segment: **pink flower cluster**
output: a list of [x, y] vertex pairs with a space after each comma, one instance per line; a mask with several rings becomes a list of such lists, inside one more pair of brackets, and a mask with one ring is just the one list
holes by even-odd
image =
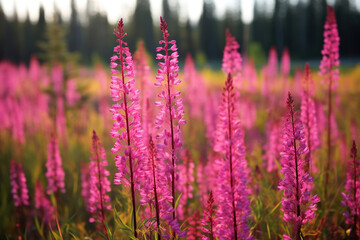
[[242, 59], [240, 54], [237, 50], [241, 47], [240, 46], [236, 40], [231, 34], [229, 30], [230, 29], [226, 29], [226, 44], [224, 50], [223, 56], [222, 71], [227, 74], [231, 74], [234, 80], [234, 84], [238, 87], [242, 86], [240, 81], [241, 79], [240, 73], [242, 69]]
[[51, 134], [50, 141], [48, 145], [47, 160], [46, 166], [47, 170], [45, 175], [48, 181], [47, 194], [56, 193], [60, 191], [65, 194], [65, 185], [64, 181], [65, 175], [64, 171], [62, 168], [62, 161], [57, 140], [55, 134]]
[[219, 204], [216, 214], [217, 215], [215, 232], [220, 239], [252, 239], [248, 225], [248, 222], [251, 217], [250, 201], [248, 198], [248, 191], [247, 187], [249, 170], [247, 168], [247, 163], [245, 159], [245, 155], [244, 134], [242, 130], [235, 105], [237, 101], [236, 95], [233, 91], [233, 84], [231, 74], [229, 74], [223, 91], [222, 100], [219, 110], [219, 116], [216, 131], [216, 137], [214, 149], [217, 153], [224, 155], [225, 161], [219, 159], [214, 166], [218, 167], [219, 173], [217, 179], [217, 188], [215, 194], [216, 199]]
[[[301, 104], [301, 120], [304, 125], [304, 133], [306, 137], [307, 143], [306, 143], [309, 150], [307, 154], [306, 153], [306, 158], [307, 164], [313, 168], [315, 167], [313, 160], [310, 164], [311, 159], [312, 161], [313, 151], [319, 147], [320, 143], [318, 131], [318, 126], [317, 122], [316, 113], [315, 103], [313, 99], [313, 95], [314, 89], [313, 83], [311, 75], [311, 71], [308, 63], [306, 63], [305, 70], [305, 76], [303, 84]], [[312, 169], [315, 170], [317, 169]]]
[[15, 160], [11, 160], [10, 167], [10, 183], [12, 187], [11, 191], [13, 198], [15, 207], [28, 206], [29, 206], [29, 200], [28, 189], [26, 183], [26, 178], [21, 164], [16, 162]]
[[108, 164], [106, 158], [106, 154], [101, 142], [95, 131], [93, 131], [92, 144], [91, 154], [89, 167], [88, 184], [88, 197], [86, 198], [87, 202], [87, 209], [91, 215], [88, 222], [102, 222], [104, 219], [104, 209], [111, 209], [110, 200], [110, 196], [107, 194], [111, 191], [110, 184], [108, 177], [110, 175], [109, 171], [105, 168]]
[[141, 126], [141, 118], [139, 100], [139, 90], [135, 88], [134, 67], [132, 57], [126, 42], [123, 39], [126, 35], [122, 18], [118, 24], [114, 32], [117, 38], [118, 45], [114, 47], [115, 56], [111, 57], [111, 95], [112, 99], [115, 103], [110, 110], [112, 117], [115, 121], [111, 130], [111, 136], [117, 139], [111, 151], [116, 154], [115, 163], [118, 171], [115, 175], [114, 184], [123, 184], [127, 187], [134, 185], [130, 188], [140, 189], [139, 181], [142, 173], [141, 168], [143, 164], [144, 156], [146, 149], [143, 138], [143, 132]]
[[146, 52], [143, 41], [141, 41], [136, 52], [134, 56], [135, 64], [135, 74], [138, 79], [138, 83], [140, 87], [139, 89], [141, 93], [140, 103], [141, 109], [141, 116], [142, 128], [144, 132], [143, 136], [147, 140], [152, 133], [153, 126], [152, 119], [152, 115], [153, 109], [150, 105], [151, 95], [151, 85], [152, 87], [150, 67], [147, 61], [147, 57]]
[[44, 193], [44, 188], [39, 179], [36, 181], [35, 190], [35, 208], [37, 211], [37, 216], [46, 224], [52, 223], [55, 218], [55, 209], [48, 198]]
[[208, 200], [205, 208], [203, 214], [202, 222], [201, 223], [203, 227], [202, 228], [203, 234], [202, 238], [203, 240], [207, 240], [207, 239], [211, 240], [215, 239], [214, 231], [214, 227], [215, 219], [214, 220], [215, 215], [214, 204], [214, 200], [212, 192], [210, 192]]
[[356, 219], [360, 214], [360, 183], [359, 179], [360, 173], [360, 168], [359, 161], [356, 160], [357, 156], [357, 148], [354, 140], [353, 142], [351, 152], [351, 161], [349, 165], [349, 169], [347, 173], [345, 188], [345, 192], [342, 193], [343, 199], [341, 203], [349, 209], [344, 213], [346, 220], [346, 224], [356, 226]]
[[[299, 239], [301, 230], [301, 226], [315, 218], [316, 204], [321, 200], [317, 195], [311, 196], [311, 191], [313, 187], [313, 180], [309, 173], [305, 171], [304, 167], [305, 161], [302, 156], [308, 152], [308, 149], [306, 145], [306, 140], [304, 132], [304, 128], [298, 116], [298, 112], [294, 112], [294, 100], [289, 92], [287, 102], [287, 113], [284, 119], [283, 138], [283, 151], [281, 154], [281, 172], [284, 177], [280, 182], [278, 188], [279, 190], [283, 190], [282, 207], [281, 209], [284, 213], [283, 220], [288, 223], [291, 223], [293, 228], [292, 237], [294, 239]], [[289, 236], [284, 235], [284, 239], [286, 237], [290, 240]]]
[[323, 57], [320, 63], [320, 70], [319, 74], [324, 76], [324, 83], [329, 84], [329, 87], [333, 90], [337, 88], [337, 82], [339, 78], [339, 71], [338, 67], [340, 63], [339, 56], [339, 50], [340, 40], [337, 28], [337, 25], [334, 10], [331, 6], [328, 6], [327, 18], [324, 27], [324, 44], [322, 52]]

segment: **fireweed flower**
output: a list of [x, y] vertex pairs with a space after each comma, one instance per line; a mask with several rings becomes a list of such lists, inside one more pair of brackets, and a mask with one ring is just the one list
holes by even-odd
[[62, 160], [60, 154], [58, 143], [55, 134], [51, 134], [50, 141], [48, 145], [47, 160], [46, 166], [47, 170], [47, 171], [45, 175], [48, 181], [47, 194], [56, 193], [60, 191], [65, 194], [65, 185], [64, 180], [65, 174], [62, 168]]
[[205, 117], [203, 113], [205, 104], [207, 99], [206, 98], [206, 88], [204, 80], [200, 74], [196, 70], [194, 62], [191, 54], [187, 54], [186, 59], [185, 57], [184, 73], [185, 91], [187, 93], [184, 97], [184, 101], [189, 110], [189, 115], [194, 118], [200, 119], [204, 116]]
[[215, 214], [214, 205], [214, 200], [212, 192], [210, 192], [208, 200], [206, 206], [206, 208], [204, 209], [202, 221], [201, 223], [203, 227], [202, 228], [203, 233], [202, 235], [202, 239], [205, 240], [214, 240], [215, 238], [214, 229], [215, 223], [214, 218]]
[[241, 47], [240, 46], [233, 36], [231, 34], [229, 30], [230, 29], [226, 29], [226, 42], [223, 55], [222, 71], [227, 74], [231, 74], [234, 80], [234, 85], [238, 87], [242, 86], [240, 81], [241, 79], [240, 73], [242, 69], [242, 59], [240, 54], [237, 50]]
[[291, 63], [290, 56], [288, 49], [289, 48], [285, 48], [283, 51], [281, 59], [281, 73], [284, 81], [287, 78], [290, 72], [290, 67]]
[[153, 127], [152, 126], [152, 107], [150, 106], [150, 102], [152, 95], [152, 83], [150, 79], [151, 78], [150, 67], [147, 61], [146, 51], [144, 46], [144, 42], [142, 40], [139, 44], [138, 49], [134, 55], [135, 69], [135, 73], [138, 80], [138, 83], [140, 87], [141, 97], [140, 95], [141, 116], [142, 128], [144, 133], [143, 135], [145, 139], [148, 139], [152, 132]]
[[115, 56], [111, 57], [111, 83], [110, 87], [112, 100], [115, 102], [110, 110], [113, 115], [112, 117], [115, 121], [111, 130], [112, 137], [116, 138], [115, 146], [111, 149], [112, 153], [116, 153], [115, 162], [118, 171], [115, 175], [114, 184], [122, 184], [126, 187], [130, 186], [134, 220], [134, 236], [137, 237], [136, 214], [136, 208], [135, 191], [140, 188], [143, 171], [142, 170], [146, 148], [143, 141], [143, 132], [141, 126], [141, 119], [139, 99], [139, 90], [135, 88], [134, 69], [133, 62], [131, 54], [124, 39], [125, 35], [123, 20], [121, 18], [114, 32], [117, 38], [118, 45], [114, 47]]
[[339, 54], [339, 50], [340, 40], [337, 28], [337, 24], [333, 7], [328, 6], [327, 18], [324, 27], [324, 42], [323, 49], [321, 53], [323, 57], [320, 63], [320, 70], [319, 74], [324, 77], [324, 83], [329, 85], [329, 89], [335, 90], [337, 87], [337, 82], [339, 78], [339, 71], [338, 66], [340, 65]]
[[233, 83], [231, 74], [229, 74], [222, 95], [222, 100], [218, 111], [219, 116], [216, 131], [216, 137], [214, 151], [224, 155], [225, 161], [217, 161], [215, 165], [219, 168], [219, 172], [217, 182], [217, 191], [215, 193], [219, 207], [216, 213], [217, 217], [217, 224], [215, 232], [220, 239], [252, 239], [248, 223], [251, 216], [250, 202], [248, 198], [248, 192], [247, 187], [249, 170], [247, 169], [247, 165], [245, 155], [244, 134], [242, 130], [235, 105], [238, 102], [236, 93], [233, 92]]
[[278, 188], [279, 190], [283, 190], [282, 207], [281, 209], [284, 213], [283, 218], [285, 222], [290, 223], [293, 228], [291, 237], [284, 234], [283, 237], [287, 239], [301, 240], [301, 226], [315, 218], [316, 204], [321, 200], [317, 195], [311, 196], [311, 191], [313, 187], [313, 180], [309, 173], [304, 170], [305, 160], [301, 157], [308, 152], [308, 150], [302, 124], [298, 116], [298, 112], [294, 112], [294, 101], [290, 93], [288, 93], [287, 106], [287, 113], [284, 119], [283, 138], [283, 151], [281, 154], [281, 173], [283, 174], [283, 178], [280, 182]]
[[26, 178], [21, 164], [16, 162], [15, 160], [11, 160], [10, 167], [10, 183], [12, 188], [11, 191], [14, 202], [14, 206], [16, 207], [29, 206], [29, 200], [28, 189], [26, 183]]
[[[160, 28], [163, 34], [163, 40], [159, 41], [160, 47], [157, 47], [157, 59], [161, 61], [158, 63], [159, 67], [156, 77], [156, 81], [155, 86], [162, 88], [159, 95], [160, 101], [155, 102], [160, 109], [155, 121], [155, 126], [158, 131], [156, 138], [157, 140], [157, 151], [158, 157], [162, 159], [167, 167], [166, 174], [172, 177], [167, 180], [171, 183], [172, 207], [174, 210], [176, 201], [175, 190], [175, 180], [176, 164], [178, 161], [177, 154], [182, 145], [181, 126], [186, 123], [183, 117], [184, 116], [183, 101], [180, 97], [181, 92], [174, 89], [176, 85], [180, 85], [181, 81], [178, 77], [179, 66], [178, 65], [178, 54], [175, 40], [168, 41], [169, 34], [167, 29], [168, 25], [162, 17], [160, 17]], [[175, 216], [175, 211], [173, 210], [172, 221], [176, 221]]]
[[91, 154], [89, 168], [89, 190], [88, 209], [92, 216], [90, 217], [89, 222], [95, 222], [95, 221], [105, 223], [105, 209], [111, 209], [110, 201], [110, 197], [107, 193], [111, 191], [110, 184], [108, 177], [110, 175], [109, 171], [104, 168], [108, 165], [106, 158], [106, 154], [101, 142], [95, 131], [93, 131], [92, 144]]
[[179, 178], [177, 186], [178, 191], [182, 193], [181, 198], [179, 201], [177, 211], [179, 218], [179, 219], [183, 220], [189, 217], [189, 207], [187, 203], [189, 199], [193, 198], [193, 187], [192, 185], [195, 179], [194, 178], [194, 168], [195, 166], [189, 150], [185, 150], [185, 152], [182, 157], [183, 160], [182, 164], [178, 166], [179, 174]]
[[327, 192], [330, 164], [331, 166], [332, 146], [332, 125], [331, 121], [332, 111], [332, 91], [337, 88], [337, 82], [339, 78], [339, 71], [338, 67], [340, 63], [339, 58], [339, 48], [340, 42], [335, 15], [333, 8], [329, 6], [328, 8], [327, 17], [324, 27], [324, 43], [322, 53], [323, 57], [320, 63], [320, 70], [319, 74], [324, 77], [323, 82], [328, 85], [328, 128], [327, 130], [328, 134], [327, 139], [328, 155], [325, 172], [324, 189], [325, 187], [325, 196], [327, 196]]
[[310, 166], [313, 170], [317, 171], [315, 164], [313, 160], [313, 153], [315, 149], [319, 147], [320, 143], [318, 133], [318, 128], [316, 116], [316, 112], [315, 103], [313, 99], [314, 86], [311, 75], [311, 71], [308, 63], [306, 63], [305, 70], [305, 75], [303, 83], [302, 95], [301, 104], [301, 120], [304, 125], [304, 131], [307, 142], [306, 144], [309, 150], [305, 157], [306, 162], [305, 166], [310, 173]]
[[277, 52], [275, 48], [276, 47], [271, 47], [271, 48], [269, 52], [268, 62], [266, 66], [263, 69], [264, 83], [263, 81], [262, 87], [263, 85], [262, 91], [265, 96], [273, 98], [273, 96], [269, 95], [271, 89], [270, 89], [272, 84], [273, 85], [277, 78], [278, 70], [278, 65]]
[[280, 144], [278, 139], [282, 137], [279, 136], [281, 135], [280, 130], [280, 126], [275, 121], [273, 122], [268, 122], [267, 125], [267, 133], [266, 135], [267, 139], [266, 144], [264, 147], [266, 152], [264, 158], [266, 161], [266, 166], [267, 172], [271, 172], [277, 170], [278, 168], [275, 159], [279, 159], [279, 155], [281, 148], [281, 144]]
[[201, 238], [202, 237], [201, 230], [201, 222], [200, 218], [199, 211], [196, 210], [191, 216], [188, 220], [189, 226], [188, 226], [186, 239], [191, 240], [196, 240]]
[[35, 208], [37, 211], [37, 216], [46, 224], [50, 224], [54, 221], [55, 217], [55, 209], [52, 205], [50, 201], [44, 193], [44, 188], [39, 179], [36, 181], [35, 190]]
[[87, 211], [89, 211], [89, 206], [90, 190], [89, 171], [89, 166], [84, 162], [82, 162], [81, 167], [81, 194], [84, 200], [84, 204]]
[[353, 141], [351, 152], [351, 160], [347, 174], [345, 188], [345, 192], [342, 193], [343, 198], [342, 203], [343, 205], [348, 207], [348, 210], [344, 214], [346, 220], [346, 224], [350, 224], [352, 228], [351, 232], [351, 236], [355, 236], [351, 239], [358, 239], [359, 233], [359, 229], [357, 229], [357, 220], [360, 213], [360, 185], [359, 181], [360, 167], [359, 162], [356, 160], [357, 156], [357, 149], [355, 141]]

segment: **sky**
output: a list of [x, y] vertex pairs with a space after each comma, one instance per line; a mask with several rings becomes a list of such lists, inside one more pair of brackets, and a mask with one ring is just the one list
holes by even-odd
[[[70, 18], [71, 8], [71, 0], [0, 0], [3, 10], [7, 16], [12, 16], [15, 8], [18, 16], [21, 20], [25, 19], [28, 12], [31, 21], [38, 21], [39, 5], [44, 6], [46, 16], [45, 16], [48, 21], [52, 20], [55, 7], [60, 10], [61, 13], [64, 20], [68, 20]], [[79, 12], [80, 16], [84, 16], [85, 10], [87, 5], [87, 1], [92, 1], [94, 8], [98, 11], [106, 14], [110, 23], [114, 24], [122, 17], [126, 22], [126, 18], [130, 17], [135, 8], [136, 0], [75, 0], [75, 3]], [[235, 11], [241, 8], [242, 10], [242, 19], [244, 23], [250, 23], [253, 18], [253, 10], [255, 0], [213, 0], [215, 5], [215, 12], [218, 17], [223, 17], [228, 9]], [[185, 22], [189, 18], [193, 24], [199, 20], [202, 10], [203, 0], [169, 0], [171, 7], [176, 8], [176, 2], [181, 3], [179, 6], [179, 11], [180, 21]], [[150, 0], [150, 5], [154, 21], [159, 23], [159, 17], [161, 14], [161, 10], [162, 0]], [[257, 0], [260, 5], [264, 5], [268, 9], [272, 9], [274, 4], [275, 0]], [[355, 4], [358, 10], [360, 10], [360, 0], [352, 0]], [[293, 4], [296, 4], [299, 0], [288, 0]], [[336, 0], [328, 0], [328, 4], [332, 4]], [[310, 1], [308, 0], [300, 0], [301, 1]]]
[[[39, 5], [44, 6], [46, 17], [47, 20], [51, 21], [56, 7], [61, 13], [64, 20], [68, 20], [71, 12], [71, 0], [0, 0], [3, 10], [7, 16], [12, 16], [15, 8], [19, 18], [22, 20], [26, 18], [27, 13], [29, 14], [30, 20], [34, 22], [38, 20]], [[110, 23], [115, 24], [122, 16], [125, 21], [127, 17], [131, 16], [135, 8], [136, 0], [75, 0], [76, 6], [81, 16], [85, 12], [87, 1], [92, 1], [96, 10], [106, 14]], [[218, 17], [223, 17], [227, 9], [233, 9], [237, 10], [241, 7], [243, 9], [242, 20], [247, 23], [251, 22], [253, 15], [254, 0], [214, 0], [216, 13]], [[203, 4], [203, 0], [169, 0], [171, 7], [176, 7], [176, 2], [179, 2], [179, 11], [180, 21], [185, 22], [188, 17], [193, 24], [199, 20], [201, 13]], [[158, 19], [161, 13], [162, 0], [150, 0], [151, 11], [153, 15], [154, 21], [158, 22]]]

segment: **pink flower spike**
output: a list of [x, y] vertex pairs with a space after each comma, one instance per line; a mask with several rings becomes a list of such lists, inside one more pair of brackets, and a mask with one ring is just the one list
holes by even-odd
[[15, 207], [29, 206], [29, 200], [28, 189], [26, 183], [26, 178], [21, 164], [16, 162], [15, 160], [11, 160], [10, 167], [10, 183], [12, 187], [11, 191], [14, 202]]
[[139, 98], [139, 91], [135, 88], [134, 71], [134, 66], [131, 54], [124, 39], [125, 35], [123, 20], [121, 18], [114, 32], [117, 38], [118, 45], [114, 47], [114, 51], [119, 59], [112, 61], [112, 65], [122, 74], [118, 77], [117, 72], [112, 73], [113, 79], [110, 86], [112, 99], [115, 103], [110, 111], [113, 115], [115, 121], [111, 130], [112, 134], [117, 140], [111, 152], [116, 153], [115, 162], [119, 172], [115, 174], [114, 184], [123, 184], [128, 188], [130, 184], [134, 221], [134, 236], [137, 237], [137, 224], [135, 191], [141, 188], [143, 172], [141, 167], [146, 157], [146, 147], [144, 143], [142, 126], [141, 125], [141, 116]]
[[292, 239], [299, 240], [301, 235], [301, 226], [315, 218], [316, 205], [320, 200], [317, 195], [311, 196], [311, 191], [313, 187], [313, 179], [304, 169], [305, 160], [301, 157], [308, 152], [305, 136], [303, 130], [304, 128], [298, 116], [298, 112], [294, 112], [294, 101], [289, 91], [287, 101], [287, 113], [284, 119], [283, 138], [283, 151], [281, 154], [281, 172], [284, 177], [280, 182], [278, 188], [279, 190], [283, 190], [282, 206], [281, 210], [285, 213], [283, 217], [284, 221], [291, 224], [292, 228]]
[[215, 236], [214, 232], [214, 228], [215, 218], [214, 220], [215, 215], [214, 204], [214, 200], [212, 192], [210, 192], [208, 200], [206, 206], [206, 208], [204, 209], [202, 221], [201, 223], [203, 227], [202, 228], [203, 233], [202, 235], [202, 239], [205, 240], [212, 240], [216, 239]]
[[318, 148], [320, 144], [316, 114], [315, 101], [314, 103], [313, 97], [314, 87], [311, 75], [311, 71], [308, 63], [306, 63], [305, 70], [305, 77], [303, 83], [302, 95], [301, 106], [301, 120], [303, 123], [305, 128], [304, 129], [305, 137], [307, 141], [307, 146], [309, 150], [305, 157], [306, 159], [305, 167], [307, 172], [313, 170], [317, 171], [315, 164], [313, 160], [313, 156], [314, 150]]
[[328, 149], [326, 166], [325, 170], [324, 185], [325, 198], [327, 196], [327, 192], [329, 177], [329, 170], [332, 163], [332, 125], [331, 118], [333, 113], [332, 110], [332, 93], [337, 87], [337, 82], [339, 78], [339, 67], [338, 69], [340, 63], [339, 58], [339, 48], [340, 42], [334, 10], [332, 7], [328, 6], [328, 10], [327, 17], [324, 27], [324, 44], [322, 52], [323, 57], [320, 63], [320, 70], [319, 75], [324, 76], [323, 81], [328, 87], [328, 112], [327, 147]]
[[110, 175], [109, 171], [105, 168], [108, 164], [106, 158], [106, 154], [101, 142], [95, 131], [93, 131], [92, 144], [91, 154], [90, 161], [88, 176], [88, 204], [87, 208], [91, 215], [89, 222], [99, 222], [103, 224], [105, 234], [107, 234], [106, 222], [105, 211], [107, 209], [111, 209], [110, 201], [110, 197], [108, 194], [111, 190], [110, 186], [110, 182], [107, 177]]
[[216, 213], [217, 217], [217, 221], [215, 233], [223, 239], [254, 239], [250, 234], [248, 222], [251, 217], [250, 201], [248, 197], [248, 189], [247, 187], [249, 170], [247, 168], [247, 163], [245, 157], [245, 152], [244, 135], [236, 108], [237, 96], [233, 91], [233, 82], [231, 74], [228, 74], [227, 80], [224, 87], [220, 106], [218, 112], [219, 115], [216, 130], [216, 136], [214, 150], [218, 153], [222, 155], [225, 161], [219, 160], [214, 164], [218, 169], [217, 188], [215, 194], [219, 207]]
[[[162, 17], [160, 17], [160, 28], [163, 34], [163, 40], [159, 41], [159, 45], [163, 45], [162, 48], [158, 48], [159, 51], [165, 51], [161, 54], [164, 56], [158, 64], [160, 67], [156, 76], [157, 83], [156, 86], [162, 87], [162, 91], [165, 93], [163, 97], [160, 97], [161, 105], [157, 104], [160, 109], [156, 118], [155, 127], [158, 131], [156, 144], [158, 157], [164, 162], [164, 166], [166, 166], [166, 173], [172, 178], [168, 180], [171, 182], [172, 208], [175, 208], [176, 195], [175, 192], [175, 179], [177, 159], [177, 155], [182, 145], [182, 137], [180, 125], [185, 124], [182, 100], [179, 96], [172, 95], [176, 91], [175, 86], [181, 83], [178, 77], [179, 68], [177, 59], [178, 55], [176, 51], [171, 51], [172, 45], [176, 44], [175, 40], [170, 41], [168, 40], [169, 34], [167, 29], [168, 25]], [[174, 232], [180, 235], [184, 234], [176, 224], [170, 224]], [[176, 221], [175, 216], [175, 210], [172, 213], [172, 221]]]
[[351, 161], [349, 161], [349, 168], [347, 172], [346, 179], [345, 190], [342, 194], [343, 197], [342, 204], [348, 208], [344, 215], [346, 219], [346, 224], [351, 225], [351, 231], [350, 235], [351, 239], [358, 239], [359, 233], [359, 229], [357, 229], [357, 219], [360, 214], [360, 184], [359, 180], [360, 168], [359, 161], [355, 158], [357, 158], [357, 149], [355, 139], [352, 144], [351, 152], [350, 153]]
[[338, 67], [340, 63], [339, 56], [339, 50], [340, 40], [337, 28], [337, 24], [335, 16], [334, 9], [330, 6], [328, 6], [327, 18], [324, 27], [324, 43], [322, 53], [323, 57], [320, 63], [320, 70], [319, 75], [324, 77], [323, 82], [329, 86], [334, 91], [337, 87], [337, 82], [339, 78], [339, 71]]
[[55, 217], [55, 209], [52, 205], [50, 201], [44, 193], [44, 188], [39, 179], [36, 181], [35, 190], [35, 208], [37, 211], [37, 216], [46, 224], [52, 223], [54, 221]]
[[240, 73], [242, 69], [242, 59], [240, 54], [237, 50], [241, 47], [240, 46], [233, 36], [231, 34], [229, 30], [230, 29], [226, 29], [226, 44], [224, 50], [223, 56], [222, 71], [227, 74], [231, 74], [234, 80], [234, 85], [238, 87], [242, 86], [240, 81], [241, 79]]
[[51, 134], [50, 141], [48, 145], [47, 161], [46, 165], [47, 171], [45, 175], [48, 181], [47, 194], [56, 193], [60, 192], [65, 193], [65, 184], [64, 182], [65, 174], [62, 168], [62, 160], [60, 154], [58, 143], [55, 134]]

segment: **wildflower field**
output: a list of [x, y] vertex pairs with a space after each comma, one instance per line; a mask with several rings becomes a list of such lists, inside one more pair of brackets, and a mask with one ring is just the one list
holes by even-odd
[[[142, 42], [135, 50], [127, 47], [126, 23], [121, 19], [114, 30], [116, 40], [110, 66], [97, 65], [89, 68], [49, 60], [42, 65], [34, 56], [28, 66], [14, 64], [6, 61], [0, 62], [0, 153], [1, 163], [0, 239], [276, 239], [360, 239], [360, 171], [358, 154], [360, 117], [360, 65], [342, 67], [339, 58], [340, 38], [333, 9], [329, 6], [324, 29], [324, 42], [321, 62], [294, 67], [287, 49], [281, 53], [279, 64], [276, 49], [271, 49], [267, 64], [255, 67], [253, 60], [240, 55], [241, 49], [235, 37], [227, 29], [221, 71], [208, 67], [196, 68], [192, 55], [187, 55], [184, 63], [179, 67], [177, 47], [165, 19], [161, 18], [156, 59], [151, 58]], [[48, 45], [56, 50], [62, 46]]]

